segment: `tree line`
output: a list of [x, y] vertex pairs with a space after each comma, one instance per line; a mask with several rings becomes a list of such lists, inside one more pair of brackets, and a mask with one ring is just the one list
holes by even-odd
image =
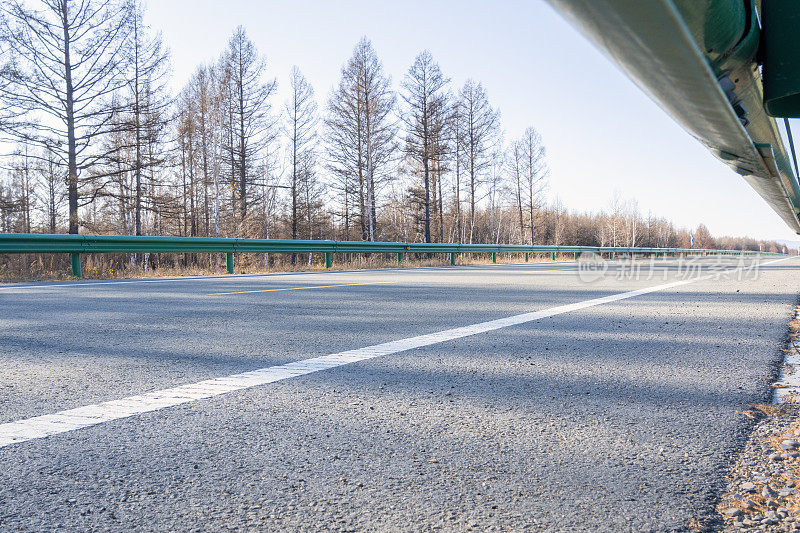
[[297, 66], [287, 74], [288, 100], [276, 102], [278, 77], [241, 25], [235, 29], [216, 61], [198, 66], [178, 95], [169, 93], [170, 57], [160, 33], [145, 25], [141, 0], [5, 0], [0, 7], [0, 139], [14, 150], [3, 157], [0, 185], [0, 232], [51, 232], [386, 241], [654, 246], [694, 246], [778, 250], [779, 244], [748, 239], [713, 238], [702, 224], [691, 235], [662, 218], [642, 215], [635, 205], [617, 197], [600, 213], [573, 213], [546, 196], [549, 175], [543, 138], [530, 126], [518, 139], [505, 140], [499, 112], [478, 80], [455, 85], [428, 50], [419, 52], [395, 88], [369, 38], [361, 38], [341, 68], [339, 80], [329, 94], [320, 98]]

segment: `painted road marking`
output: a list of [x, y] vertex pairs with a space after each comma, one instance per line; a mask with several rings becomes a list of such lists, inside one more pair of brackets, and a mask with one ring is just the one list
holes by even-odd
[[253, 290], [229, 292], [210, 293], [209, 295], [228, 295], [235, 294], [258, 293], [266, 292], [289, 291], [326, 288], [369, 285], [387, 284], [398, 283], [398, 281], [381, 281], [377, 282], [350, 283], [344, 284], [324, 285], [300, 287], [278, 288], [258, 290]]
[[[107, 422], [213, 397], [235, 391], [251, 388], [356, 362], [406, 351], [526, 323], [562, 314], [610, 303], [717, 277], [720, 272], [690, 279], [676, 281], [654, 286], [508, 317], [393, 341], [371, 346], [260, 369], [119, 399], [67, 410], [51, 414], [0, 424], [0, 448], [7, 446], [76, 430]], [[765, 263], [769, 264], [792, 259], [787, 257]]]

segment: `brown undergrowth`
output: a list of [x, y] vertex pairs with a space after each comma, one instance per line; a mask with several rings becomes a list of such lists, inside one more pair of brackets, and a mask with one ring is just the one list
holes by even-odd
[[[225, 275], [225, 254], [163, 254], [147, 254], [147, 267], [135, 264], [133, 254], [82, 254], [82, 274], [85, 279], [152, 278], [215, 275]], [[0, 281], [6, 282], [72, 280], [69, 254], [15, 254], [11, 255], [0, 255]], [[254, 274], [311, 271], [326, 271], [323, 254], [304, 254], [297, 254], [295, 264], [291, 263], [291, 254], [270, 254], [268, 268], [265, 263], [265, 254], [236, 254], [234, 266], [234, 274]], [[449, 265], [449, 256], [439, 253], [428, 259], [422, 254], [407, 254], [402, 263], [398, 265], [396, 254], [337, 254], [334, 258], [333, 270], [360, 270], [364, 269], [438, 267]], [[493, 264], [489, 256], [461, 255], [457, 261], [457, 265], [478, 265]], [[519, 254], [497, 254], [497, 263], [520, 263]], [[549, 257], [531, 257], [531, 263], [552, 262]], [[557, 256], [556, 262], [572, 261], [571, 255], [562, 257]]]

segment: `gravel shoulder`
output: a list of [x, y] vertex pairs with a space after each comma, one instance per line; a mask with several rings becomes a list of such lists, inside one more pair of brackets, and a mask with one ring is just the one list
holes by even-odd
[[[800, 531], [800, 390], [799, 386], [800, 370], [797, 365], [800, 354], [800, 321], [797, 316], [788, 325], [788, 341], [784, 350], [785, 356], [778, 379], [773, 385], [775, 392], [773, 403], [753, 405], [741, 413], [755, 421], [754, 429], [744, 449], [733, 465], [728, 476], [728, 484], [718, 509], [722, 521], [718, 524], [723, 531], [761, 531], [794, 532]], [[800, 313], [800, 306], [795, 311]]]

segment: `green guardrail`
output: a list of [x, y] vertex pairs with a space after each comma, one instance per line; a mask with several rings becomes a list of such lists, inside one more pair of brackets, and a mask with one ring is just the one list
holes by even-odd
[[326, 269], [332, 267], [334, 253], [396, 253], [399, 265], [406, 253], [441, 253], [450, 255], [450, 264], [455, 266], [456, 254], [471, 253], [491, 253], [495, 263], [497, 253], [521, 253], [527, 263], [530, 253], [549, 253], [554, 261], [556, 254], [571, 253], [576, 260], [579, 253], [588, 252], [611, 258], [617, 255], [642, 256], [727, 255], [781, 255], [751, 251], [669, 248], [569, 246], [492, 244], [423, 243], [260, 239], [146, 236], [50, 234], [0, 234], [0, 254], [43, 253], [71, 253], [73, 276], [81, 277], [80, 253], [225, 253], [227, 272], [233, 274], [233, 253], [324, 253]]

